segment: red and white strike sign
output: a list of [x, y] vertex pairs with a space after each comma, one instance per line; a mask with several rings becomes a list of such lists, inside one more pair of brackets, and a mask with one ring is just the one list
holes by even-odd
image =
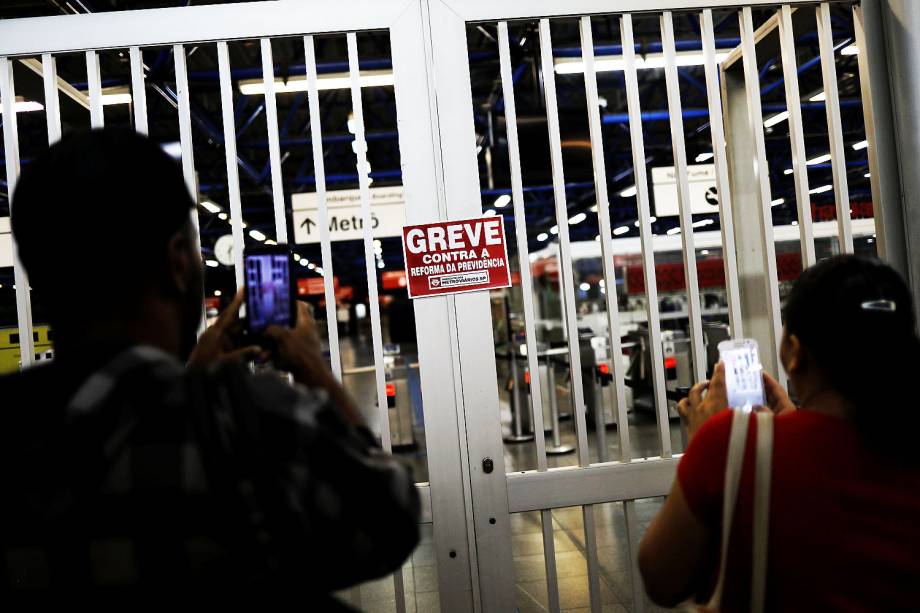
[[511, 285], [503, 216], [493, 216], [463, 220], [458, 220], [419, 225], [403, 226], [403, 244], [408, 282], [409, 297], [413, 298], [507, 287]]

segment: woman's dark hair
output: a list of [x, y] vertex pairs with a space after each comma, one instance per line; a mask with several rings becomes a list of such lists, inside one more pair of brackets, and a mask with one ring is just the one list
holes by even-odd
[[920, 374], [920, 348], [911, 294], [905, 282], [893, 268], [876, 259], [847, 255], [826, 259], [804, 271], [793, 287], [784, 310], [787, 333], [797, 337], [806, 351], [806, 358], [821, 371], [833, 388], [851, 402], [853, 419], [871, 449], [879, 454], [905, 462], [915, 455], [911, 442], [920, 427], [920, 405], [910, 385]]

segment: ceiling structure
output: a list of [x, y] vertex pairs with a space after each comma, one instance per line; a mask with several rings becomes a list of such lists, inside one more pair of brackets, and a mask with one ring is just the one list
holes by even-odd
[[[510, 23], [510, 33], [530, 250], [545, 248], [555, 219], [545, 105], [536, 21]], [[229, 210], [216, 52], [214, 44], [187, 46], [195, 160], [202, 198], [221, 208], [200, 208], [203, 252], [211, 260], [215, 239], [230, 232], [220, 212]], [[511, 191], [495, 24], [473, 24], [467, 29], [483, 210], [504, 214], [513, 232], [511, 208], [501, 196]], [[264, 97], [240, 92], [240, 83], [262, 77], [258, 40], [230, 43], [240, 183], [246, 229], [273, 239], [274, 229]], [[570, 226], [572, 240], [593, 240], [598, 232], [583, 75], [558, 70], [556, 75], [569, 218], [585, 213], [584, 220]], [[627, 196], [634, 182], [622, 71], [598, 72], [613, 227], [629, 226], [624, 236], [637, 235], [635, 198]], [[856, 57], [842, 51], [854, 43], [849, 7], [835, 5], [832, 12], [838, 76], [851, 201], [870, 200], [865, 150], [851, 147], [865, 139]], [[824, 102], [810, 100], [823, 90], [813, 10], [796, 12], [796, 43], [808, 159], [811, 186], [830, 184], [830, 162], [819, 158], [829, 150]], [[399, 185], [401, 178], [395, 103], [392, 86], [362, 88], [372, 186]], [[286, 201], [290, 211], [290, 194], [315, 191], [306, 93], [278, 93], [277, 98]], [[321, 122], [328, 189], [355, 189], [357, 185], [354, 137], [347, 126], [352, 105], [348, 88], [320, 91]], [[171, 48], [144, 48], [150, 136], [165, 145], [178, 142], [178, 122]], [[664, 71], [650, 68], [638, 71], [647, 167], [673, 166]], [[711, 149], [703, 66], [690, 65], [679, 68], [688, 161], [703, 160]], [[186, 0], [7, 0], [0, 5], [0, 18], [188, 5]], [[787, 123], [781, 121], [767, 129], [767, 151], [774, 199], [785, 201], [773, 207], [776, 225], [797, 219], [792, 178], [783, 171], [792, 166]], [[84, 55], [58, 55], [58, 75], [77, 90], [73, 97], [61, 95], [64, 131], [88, 127], [89, 111], [77, 100], [87, 87]], [[786, 110], [780, 55], [758, 47], [764, 119]], [[333, 245], [334, 274], [360, 294], [366, 285], [363, 243], [353, 241]], [[303, 38], [274, 39], [275, 78], [286, 80], [304, 75]], [[130, 71], [126, 49], [99, 53], [104, 89], [111, 95], [127, 94]], [[316, 51], [319, 74], [332, 75], [348, 71], [345, 35], [316, 36]], [[391, 71], [388, 34], [369, 31], [358, 35], [362, 71]], [[47, 145], [44, 113], [18, 114], [22, 163], [26, 164]], [[577, 19], [558, 19], [552, 25], [554, 62], [563, 63], [581, 55]], [[633, 19], [637, 54], [652, 58], [662, 50], [658, 16], [638, 15]], [[593, 18], [597, 59], [621, 53], [617, 17]], [[700, 48], [699, 21], [694, 15], [676, 13], [674, 21], [678, 49], [691, 54]], [[725, 52], [738, 45], [738, 20], [734, 11], [715, 11], [717, 48]], [[17, 93], [30, 100], [43, 100], [41, 78], [21, 62], [15, 69]], [[403, 268], [399, 238], [383, 239], [376, 261], [384, 271]], [[208, 291], [233, 289], [233, 272], [228, 266], [208, 267]], [[132, 125], [130, 103], [105, 106], [106, 125]], [[661, 217], [652, 226], [657, 234], [677, 227], [677, 217]], [[318, 244], [296, 247], [303, 258], [320, 263]], [[815, 205], [833, 202], [833, 191], [814, 194]], [[11, 270], [0, 270], [0, 285], [12, 285]], [[755, 28], [774, 11], [755, 11]], [[5, 196], [0, 202], [0, 215], [8, 214]], [[718, 229], [718, 217], [712, 216], [708, 229]], [[302, 275], [315, 276], [317, 272], [304, 268]]]

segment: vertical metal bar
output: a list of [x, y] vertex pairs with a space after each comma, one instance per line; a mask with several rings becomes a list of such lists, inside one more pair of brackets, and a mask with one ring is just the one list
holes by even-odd
[[145, 77], [142, 54], [138, 46], [132, 46], [129, 50], [131, 69], [132, 93], [132, 103], [134, 112], [135, 126], [136, 131], [145, 136], [149, 133], [148, 124], [145, 86], [144, 81]]
[[846, 173], [846, 167], [835, 61], [829, 5], [825, 2], [816, 7], [817, 26], [824, 88], [826, 98], [825, 105], [827, 118], [834, 191], [841, 253], [853, 253], [853, 241], [850, 216], [850, 203]]
[[603, 601], [600, 588], [599, 577], [599, 564], [596, 538], [595, 505], [582, 505], [586, 550], [586, 556], [589, 584], [589, 600], [592, 613], [601, 613], [603, 609]]
[[[576, 318], [576, 304], [574, 290], [574, 272], [572, 264], [561, 142], [549, 19], [541, 19], [539, 25], [541, 56], [550, 144], [556, 217], [560, 249], [560, 282], [564, 301], [564, 312], [568, 341], [571, 390], [578, 448], [579, 466], [589, 466], [590, 460], [586, 429], [585, 406], [578, 330]], [[596, 539], [593, 521], [587, 521], [590, 513], [593, 519], [593, 506], [587, 505], [582, 508], [585, 516], [584, 528], [586, 546], [596, 559]], [[593, 610], [600, 610], [593, 607], [600, 604], [600, 591], [598, 567], [589, 565], [589, 592]]]
[[42, 55], [42, 71], [44, 90], [45, 108], [48, 136], [49, 145], [52, 145], [61, 139], [62, 133], [60, 110], [60, 102], [57, 84], [57, 77], [56, 60], [51, 54], [47, 53]]
[[791, 8], [784, 4], [777, 12], [777, 19], [781, 50], [792, 155], [792, 165], [795, 188], [803, 266], [808, 267], [814, 264], [816, 259], [812, 223], [811, 202], [807, 172], [806, 158], [799, 86]]
[[87, 78], [89, 94], [91, 129], [98, 129], [104, 127], [104, 116], [102, 100], [101, 81], [100, 65], [98, 55], [95, 50], [85, 51], [87, 71]]
[[[2, 104], [4, 148], [8, 198], [11, 214], [16, 183], [19, 176], [20, 166], [15, 86], [13, 66], [8, 58], [2, 57], [0, 61], [0, 100]], [[20, 345], [21, 367], [26, 368], [34, 363], [34, 344], [29, 279], [20, 258], [14, 235], [11, 235], [13, 256], [15, 288]]]
[[855, 39], [855, 43], [859, 51], [857, 56], [865, 130], [872, 202], [878, 204], [874, 204], [874, 214], [877, 238], [877, 252], [879, 257], [883, 259], [889, 259], [889, 251], [888, 238], [884, 230], [885, 224], [879, 220], [883, 217], [880, 212], [883, 199], [881, 188], [881, 180], [877, 146], [877, 136], [875, 126], [875, 119], [876, 107], [871, 95], [869, 62], [867, 55], [866, 36], [862, 9], [859, 4], [853, 4], [853, 19]]
[[266, 129], [268, 137], [270, 166], [276, 233], [276, 241], [280, 243], [288, 243], [288, 237], [286, 215], [284, 200], [277, 112], [275, 89], [274, 66], [272, 57], [271, 38], [261, 38], [261, 56], [263, 75], [265, 107], [266, 111]]
[[[368, 166], [366, 154], [367, 148], [361, 94], [360, 71], [356, 35], [353, 31], [347, 34], [347, 44], [352, 107], [354, 117], [357, 166], [362, 213], [366, 271], [367, 277], [369, 306], [371, 318], [372, 340], [382, 447], [389, 454], [392, 450], [383, 358], [382, 335], [378, 295], [377, 275], [373, 247], [372, 224]], [[393, 575], [395, 584], [396, 606], [398, 612], [404, 613], [406, 608], [402, 574], [400, 569]]]
[[244, 246], [244, 240], [242, 222], [241, 200], [237, 162], [236, 130], [233, 103], [233, 94], [228, 46], [227, 41], [219, 41], [217, 45], [220, 89], [228, 190], [230, 205], [230, 218], [233, 238], [235, 277], [237, 291], [244, 286], [243, 254]]
[[[521, 284], [524, 308], [528, 368], [530, 373], [530, 393], [533, 425], [535, 439], [538, 471], [547, 471], [547, 465], [543, 415], [542, 383], [540, 372], [535, 325], [536, 317], [534, 302], [532, 273], [529, 256], [526, 216], [524, 204], [514, 89], [511, 65], [507, 22], [498, 22], [498, 40], [500, 67], [506, 124], [518, 258], [520, 264]], [[545, 510], [541, 512], [549, 611], [558, 611], [560, 607], [551, 511]]]
[[677, 181], [679, 220], [681, 231], [684, 268], [687, 292], [688, 311], [694, 379], [695, 383], [706, 379], [706, 369], [707, 363], [702, 330], [700, 295], [698, 280], [688, 173], [683, 124], [682, 108], [676, 62], [676, 53], [672, 12], [664, 11], [661, 17], [661, 30], [664, 55], [666, 84], [673, 154]]
[[713, 149], [713, 161], [716, 172], [717, 193], [719, 202], [724, 264], [730, 328], [733, 336], [739, 338], [743, 336], [743, 328], [735, 243], [731, 193], [729, 180], [718, 68], [715, 55], [714, 32], [711, 9], [707, 9], [702, 12], [700, 21], [710, 127]]
[[[190, 97], [185, 53], [183, 45], [175, 44], [173, 48], [180, 140], [181, 160], [184, 179], [191, 198], [196, 205], [190, 210], [190, 220], [193, 226], [197, 249], [200, 253], [201, 245], [199, 215], [197, 204], [199, 195], [195, 167], [194, 152], [192, 136]], [[142, 117], [138, 117], [136, 124], [139, 131], [142, 126], [146, 130], [146, 103], [142, 103], [145, 110]], [[203, 332], [207, 324], [206, 311], [203, 307], [201, 320], [199, 324], [199, 335]], [[145, 96], [144, 89], [140, 86], [140, 94], [135, 94], [135, 101]]]
[[308, 101], [315, 182], [318, 206], [321, 249], [321, 257], [323, 272], [330, 358], [333, 371], [337, 379], [341, 381], [342, 375], [334, 285], [334, 277], [326, 193], [326, 187], [322, 139], [322, 131], [318, 92], [314, 42], [312, 36], [304, 36], [306, 74], [308, 87]]
[[627, 92], [627, 101], [635, 183], [646, 295], [646, 302], [654, 397], [656, 405], [662, 457], [667, 458], [672, 456], [668, 410], [665, 388], [664, 366], [654, 254], [653, 238], [650, 220], [650, 211], [647, 174], [635, 58], [633, 30], [631, 15], [625, 13], [621, 18], [621, 43], [623, 48], [624, 70]]
[[[774, 352], [776, 364], [782, 364], [779, 355], [779, 346], [781, 338], [780, 308], [773, 228], [770, 184], [766, 156], [758, 70], [751, 7], [743, 7], [740, 17], [740, 27], [742, 55], [750, 123], [754, 141], [754, 175], [758, 185], [759, 209], [763, 231], [761, 235], [768, 293], [767, 312], [771, 323], [771, 347], [761, 350]], [[777, 375], [781, 384], [785, 386], [785, 374], [780, 371]]]
[[616, 275], [613, 263], [613, 248], [603, 138], [596, 74], [593, 37], [590, 16], [584, 16], [580, 20], [581, 43], [593, 164], [595, 181], [604, 276], [611, 372], [613, 373], [621, 461], [628, 462], [632, 457], [625, 389], [625, 374], [622, 362], [622, 353], [616, 285]]
[[633, 613], [645, 613], [645, 595], [638, 566], [638, 553], [640, 540], [638, 530], [638, 520], [635, 509], [635, 501], [624, 501], [624, 511], [627, 534], [628, 551], [633, 603], [632, 609]]

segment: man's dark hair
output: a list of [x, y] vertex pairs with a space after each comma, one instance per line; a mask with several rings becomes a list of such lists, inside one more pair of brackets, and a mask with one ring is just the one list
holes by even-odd
[[920, 348], [911, 294], [905, 282], [895, 270], [880, 260], [850, 255], [826, 259], [805, 270], [793, 286], [784, 310], [787, 333], [797, 336], [805, 350], [810, 367], [817, 367], [832, 387], [852, 404], [852, 418], [871, 449], [880, 455], [917, 463], [912, 438], [920, 424], [920, 418], [913, 383], [920, 360]]
[[67, 316], [80, 318], [106, 316], [141, 296], [142, 290], [156, 284], [166, 270], [166, 251], [169, 240], [182, 228], [194, 203], [186, 187], [179, 165], [156, 144], [128, 129], [110, 129], [70, 134], [24, 167], [12, 199], [12, 232], [32, 286], [49, 302], [52, 324]]

